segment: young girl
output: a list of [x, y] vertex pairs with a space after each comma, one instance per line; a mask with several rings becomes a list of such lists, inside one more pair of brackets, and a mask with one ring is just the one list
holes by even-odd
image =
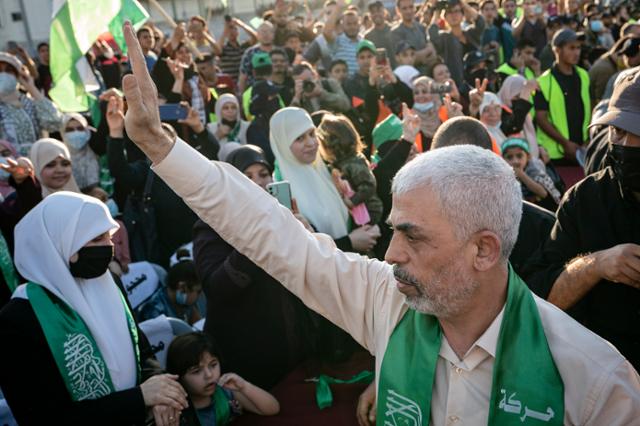
[[331, 164], [332, 168], [339, 170], [345, 180], [349, 183], [354, 194], [349, 196], [343, 191], [343, 199], [346, 206], [353, 212], [353, 208], [361, 203], [365, 204], [369, 214], [371, 226], [377, 224], [382, 220], [383, 205], [376, 193], [376, 180], [370, 169], [369, 164], [362, 152], [362, 146], [359, 135], [350, 120], [343, 116], [339, 115], [325, 114], [317, 130], [317, 136], [321, 144], [323, 158]]
[[221, 376], [221, 369], [218, 356], [218, 351], [212, 339], [204, 333], [196, 332], [176, 337], [169, 346], [167, 356], [167, 373], [178, 375], [180, 382], [188, 394], [191, 403], [190, 408], [182, 412], [181, 425], [222, 426], [227, 424], [235, 417], [241, 414], [245, 410], [262, 415], [276, 415], [279, 411], [279, 403], [272, 395], [250, 383], [234, 373], [227, 373]]

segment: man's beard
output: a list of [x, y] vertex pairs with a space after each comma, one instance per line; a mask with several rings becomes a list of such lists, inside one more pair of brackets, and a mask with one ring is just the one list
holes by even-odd
[[428, 283], [422, 283], [398, 265], [394, 265], [394, 275], [403, 282], [413, 285], [418, 292], [418, 296], [406, 296], [406, 303], [410, 308], [422, 313], [432, 315], [439, 318], [449, 318], [461, 312], [479, 287], [479, 283], [475, 281], [464, 272], [459, 261], [438, 270]]

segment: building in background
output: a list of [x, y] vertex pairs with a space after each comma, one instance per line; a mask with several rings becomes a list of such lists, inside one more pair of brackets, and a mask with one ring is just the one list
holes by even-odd
[[[1, 0], [0, 5], [0, 50], [5, 50], [9, 41], [14, 41], [26, 48], [35, 57], [35, 48], [39, 42], [48, 41], [49, 37], [53, 0]], [[185, 20], [194, 15], [200, 15], [206, 18], [210, 17], [210, 27], [215, 37], [219, 37], [222, 33], [224, 9], [224, 3], [220, 0], [158, 0], [167, 13], [177, 20]], [[256, 10], [262, 10], [263, 6], [273, 2], [273, 0], [228, 0], [229, 9], [228, 13], [239, 17], [247, 22], [256, 16]], [[171, 28], [153, 6], [145, 0], [138, 0], [146, 8], [154, 22], [168, 34]]]

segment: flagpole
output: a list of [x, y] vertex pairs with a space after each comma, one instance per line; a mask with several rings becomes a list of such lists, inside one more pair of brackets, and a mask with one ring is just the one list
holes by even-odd
[[[158, 2], [157, 0], [148, 0], [150, 5], [154, 6], [159, 13], [164, 17], [164, 19], [168, 22], [172, 29], [175, 29], [178, 25], [174, 20], [164, 9]], [[202, 54], [195, 46], [193, 42], [189, 37], [185, 35], [185, 41], [186, 39], [185, 45], [191, 52], [195, 56], [199, 59], [203, 58]]]

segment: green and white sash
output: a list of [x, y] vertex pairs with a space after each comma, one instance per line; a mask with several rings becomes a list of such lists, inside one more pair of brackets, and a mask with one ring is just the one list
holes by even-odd
[[13, 261], [8, 246], [4, 237], [0, 231], [0, 272], [3, 276], [8, 286], [10, 291], [13, 292], [19, 284], [19, 279], [14, 267]]
[[[26, 288], [28, 299], [31, 304], [42, 329], [59, 371], [73, 401], [79, 401], [103, 397], [115, 391], [109, 370], [92, 335], [81, 317], [68, 305], [43, 287], [33, 283], [28, 283]], [[132, 316], [121, 294], [120, 294], [127, 320], [136, 358], [137, 372], [137, 383], [140, 383], [140, 359], [137, 329]]]
[[[496, 350], [488, 420], [488, 425], [562, 425], [564, 416], [564, 392], [563, 383], [550, 351], [534, 298], [526, 285], [509, 266], [509, 275], [507, 299]], [[427, 426], [430, 421], [431, 400], [437, 362], [443, 335], [438, 320], [433, 316], [419, 313], [414, 310], [408, 310], [392, 333], [382, 362], [378, 392], [377, 425], [406, 425]]]

